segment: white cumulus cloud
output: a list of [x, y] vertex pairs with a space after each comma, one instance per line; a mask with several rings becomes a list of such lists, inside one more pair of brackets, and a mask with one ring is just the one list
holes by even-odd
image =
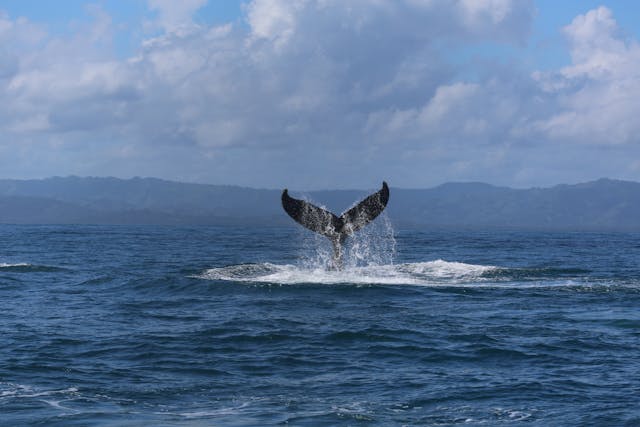
[[244, 21], [211, 26], [193, 19], [206, 0], [173, 1], [149, 0], [147, 22], [139, 25], [146, 37], [127, 58], [117, 54], [113, 44], [120, 28], [100, 7], [89, 9], [94, 21], [70, 35], [57, 35], [26, 19], [0, 14], [0, 123], [5, 136], [0, 143], [0, 168], [5, 176], [20, 177], [58, 175], [147, 175], [206, 182], [278, 187], [294, 183], [300, 188], [343, 187], [370, 187], [384, 177], [396, 185], [423, 186], [450, 180], [481, 180], [511, 185], [535, 185], [589, 178], [588, 173], [611, 175], [612, 170], [633, 177], [639, 169], [627, 159], [631, 151], [609, 155], [609, 163], [587, 166], [602, 158], [602, 147], [637, 145], [640, 54], [637, 40], [624, 35], [609, 8], [598, 8], [577, 17], [563, 29], [570, 49], [571, 63], [557, 70], [536, 72], [487, 58], [485, 62], [461, 61], [459, 51], [485, 44], [521, 49], [528, 42], [536, 12], [532, 2], [520, 0], [399, 0], [395, 2], [362, 0], [254, 0], [243, 6]]
[[639, 144], [640, 122], [636, 119], [640, 113], [640, 104], [636, 101], [640, 95], [640, 45], [636, 39], [627, 38], [615, 20], [612, 11], [604, 7], [599, 7], [575, 18], [564, 30], [569, 43], [572, 63], [554, 73], [537, 75], [541, 82], [551, 93], [556, 95], [555, 104], [556, 110], [550, 118], [539, 123], [540, 128], [549, 136], [559, 141], [574, 141], [580, 143], [603, 145], [628, 144]]

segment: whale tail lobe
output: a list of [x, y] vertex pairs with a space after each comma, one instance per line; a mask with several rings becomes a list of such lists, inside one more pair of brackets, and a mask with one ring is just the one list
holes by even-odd
[[375, 219], [385, 208], [389, 199], [389, 189], [387, 183], [383, 182], [382, 189], [370, 195], [343, 213], [339, 217], [327, 210], [306, 201], [290, 197], [286, 188], [282, 194], [282, 204], [284, 209], [290, 217], [303, 226], [310, 230], [323, 235], [331, 240], [334, 250], [334, 265], [339, 268], [341, 263], [342, 244], [347, 237], [359, 230]]

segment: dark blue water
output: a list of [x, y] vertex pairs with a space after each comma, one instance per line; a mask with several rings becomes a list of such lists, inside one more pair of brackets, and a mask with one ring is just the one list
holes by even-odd
[[324, 270], [328, 246], [298, 229], [264, 229], [2, 225], [0, 231], [0, 425], [213, 425], [217, 426], [458, 425], [640, 425], [640, 234], [395, 231], [395, 241], [383, 227], [351, 245], [345, 272]]

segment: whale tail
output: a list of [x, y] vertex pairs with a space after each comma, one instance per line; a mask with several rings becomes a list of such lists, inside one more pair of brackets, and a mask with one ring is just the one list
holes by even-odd
[[387, 183], [383, 182], [382, 188], [364, 199], [343, 213], [339, 217], [325, 209], [314, 205], [306, 201], [293, 198], [288, 195], [288, 189], [284, 190], [282, 194], [282, 206], [289, 216], [297, 222], [310, 230], [323, 235], [330, 239], [333, 245], [334, 253], [334, 267], [341, 268], [342, 244], [348, 236], [359, 230], [375, 219], [385, 208], [389, 199], [389, 189]]

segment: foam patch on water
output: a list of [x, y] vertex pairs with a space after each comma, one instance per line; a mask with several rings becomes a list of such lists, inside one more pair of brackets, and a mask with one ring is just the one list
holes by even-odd
[[197, 277], [202, 279], [238, 282], [247, 282], [281, 284], [350, 284], [363, 285], [367, 284], [394, 285], [431, 285], [461, 283], [469, 283], [480, 280], [485, 273], [497, 269], [497, 267], [436, 260], [427, 262], [383, 265], [374, 265], [350, 267], [338, 271], [315, 267], [307, 267], [288, 264], [281, 265], [269, 263], [233, 265], [229, 266], [209, 269]]
[[249, 402], [243, 402], [236, 406], [225, 407], [217, 409], [193, 411], [177, 413], [177, 415], [190, 419], [201, 418], [205, 418], [225, 416], [230, 416], [237, 415], [242, 412], [243, 409], [249, 406]]
[[74, 395], [78, 392], [78, 388], [72, 387], [61, 389], [53, 389], [45, 390], [26, 385], [6, 382], [0, 382], [0, 398], [30, 398], [59, 395]]
[[4, 268], [23, 267], [27, 267], [31, 266], [31, 264], [25, 263], [0, 263], [0, 269]]

